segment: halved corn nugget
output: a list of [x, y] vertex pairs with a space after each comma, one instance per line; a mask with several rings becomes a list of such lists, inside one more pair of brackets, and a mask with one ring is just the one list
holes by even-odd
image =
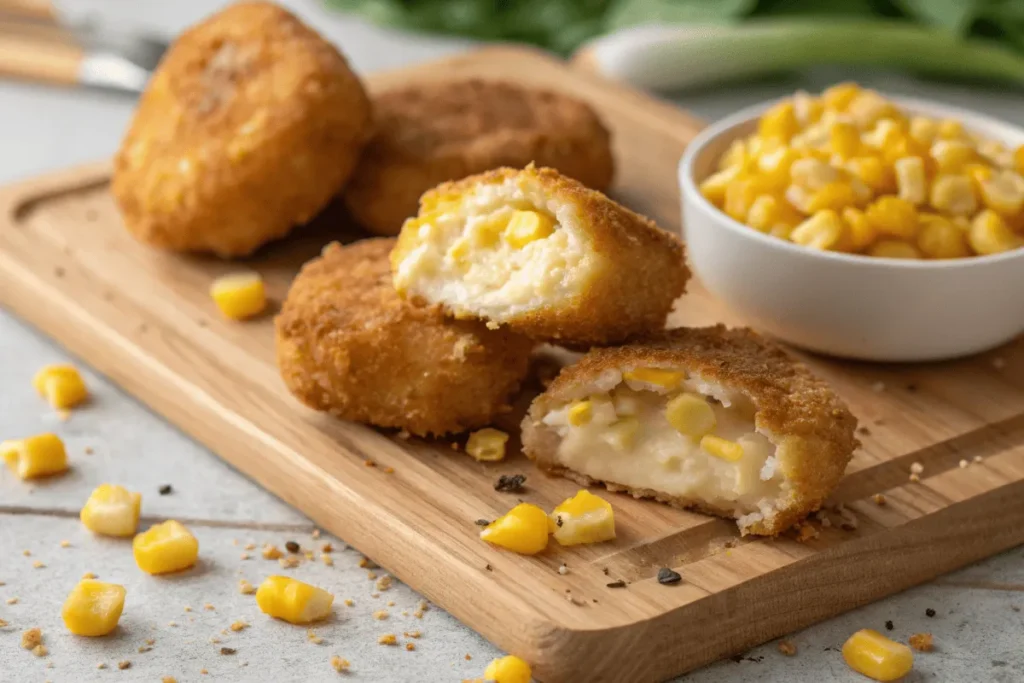
[[[856, 446], [856, 419], [828, 386], [779, 348], [750, 330], [719, 327], [671, 330], [622, 347], [591, 350], [579, 363], [563, 370], [546, 392], [535, 399], [523, 423], [524, 452], [542, 469], [571, 479], [583, 485], [604, 484], [607, 488], [736, 519], [743, 534], [776, 535], [819, 508], [838, 482]], [[612, 408], [593, 411], [591, 419], [581, 422], [570, 417], [581, 400]]]
[[503, 325], [536, 338], [576, 346], [619, 342], [631, 335], [662, 329], [673, 302], [683, 293], [689, 275], [681, 241], [643, 217], [552, 169], [528, 167], [523, 170], [504, 168], [438, 186], [422, 196], [419, 215], [406, 221], [391, 259], [395, 288], [405, 298], [441, 305], [456, 317], [484, 319], [490, 326]]
[[293, 283], [276, 322], [277, 360], [284, 381], [293, 394], [306, 405], [341, 418], [386, 427], [401, 428], [418, 435], [458, 432], [487, 425], [506, 405], [527, 374], [532, 341], [509, 330], [490, 330], [480, 321], [447, 319], [439, 307], [420, 307], [399, 298], [392, 287], [388, 259], [395, 239], [370, 239], [346, 246], [328, 244], [321, 256], [306, 264]]

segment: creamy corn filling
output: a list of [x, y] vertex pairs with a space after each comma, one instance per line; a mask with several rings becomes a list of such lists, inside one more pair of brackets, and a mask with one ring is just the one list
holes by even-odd
[[581, 290], [586, 260], [585, 237], [578, 227], [577, 211], [573, 205], [549, 199], [528, 183], [510, 179], [502, 183], [478, 186], [472, 193], [440, 203], [437, 209], [410, 221], [403, 231], [415, 230], [412, 237], [402, 234], [404, 257], [395, 265], [395, 284], [397, 288], [448, 304], [458, 310], [494, 319], [511, 316], [573, 296]]
[[676, 498], [697, 500], [744, 517], [747, 524], [771, 512], [788, 485], [777, 463], [775, 445], [754, 427], [754, 407], [747, 397], [672, 370], [648, 368], [626, 373], [609, 373], [600, 391], [551, 411], [542, 420], [562, 437], [556, 455], [556, 463], [598, 479], [638, 489], [650, 489]]

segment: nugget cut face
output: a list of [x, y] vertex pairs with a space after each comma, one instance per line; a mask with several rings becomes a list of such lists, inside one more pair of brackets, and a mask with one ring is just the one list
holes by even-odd
[[154, 247], [179, 251], [209, 252], [226, 257], [245, 255], [314, 217], [345, 184], [371, 131], [370, 101], [339, 51], [284, 9], [263, 1], [235, 4], [184, 32], [170, 48], [153, 75], [115, 159], [112, 189], [129, 232]]
[[492, 326], [505, 325], [539, 339], [575, 345], [614, 343], [634, 334], [663, 329], [667, 315], [689, 276], [681, 242], [646, 219], [553, 170], [528, 167], [524, 170], [501, 169], [440, 186], [423, 197], [418, 217], [406, 221], [391, 260], [396, 290], [410, 299], [440, 304], [458, 318], [482, 318]]
[[388, 91], [373, 97], [375, 133], [360, 162], [357, 173], [345, 188], [344, 199], [351, 214], [365, 227], [378, 235], [397, 236], [405, 219], [415, 214], [420, 196], [438, 184], [504, 166], [522, 167], [532, 162], [540, 166], [550, 166], [600, 192], [608, 189], [614, 174], [609, 132], [588, 104], [562, 94], [529, 88], [503, 82], [474, 79], [420, 84]]
[[524, 451], [539, 467], [585, 484], [604, 483], [607, 488], [736, 519], [743, 534], [776, 535], [819, 508], [838, 482], [857, 444], [854, 434], [857, 421], [829, 387], [779, 349], [748, 330], [719, 327], [668, 331], [648, 341], [590, 352], [579, 363], [564, 370], [545, 393], [535, 400], [523, 424]]
[[439, 307], [419, 307], [399, 298], [391, 285], [388, 258], [395, 239], [371, 239], [343, 247], [335, 243], [327, 246], [320, 257], [307, 263], [293, 283], [276, 322], [277, 361], [286, 386], [304, 404], [344, 419], [380, 426], [404, 429], [415, 435], [440, 435], [484, 426], [505, 409], [527, 372], [532, 341], [507, 330], [490, 330], [480, 321], [457, 321], [446, 318]]

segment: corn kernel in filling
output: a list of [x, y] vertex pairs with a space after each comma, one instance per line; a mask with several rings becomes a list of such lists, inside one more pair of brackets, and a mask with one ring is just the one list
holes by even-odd
[[549, 531], [562, 546], [602, 542], [615, 539], [614, 512], [609, 502], [585, 490], [580, 490], [576, 495], [557, 506], [549, 516]]

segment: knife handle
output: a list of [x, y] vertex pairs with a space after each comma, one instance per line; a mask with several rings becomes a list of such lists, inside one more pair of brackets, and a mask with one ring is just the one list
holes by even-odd
[[6, 13], [25, 18], [50, 22], [54, 21], [57, 17], [57, 13], [51, 1], [49, 0], [0, 0], [0, 12]]
[[84, 55], [83, 51], [74, 44], [51, 41], [42, 41], [26, 36], [0, 32], [0, 76], [10, 77], [33, 81], [64, 85], [77, 85]]

